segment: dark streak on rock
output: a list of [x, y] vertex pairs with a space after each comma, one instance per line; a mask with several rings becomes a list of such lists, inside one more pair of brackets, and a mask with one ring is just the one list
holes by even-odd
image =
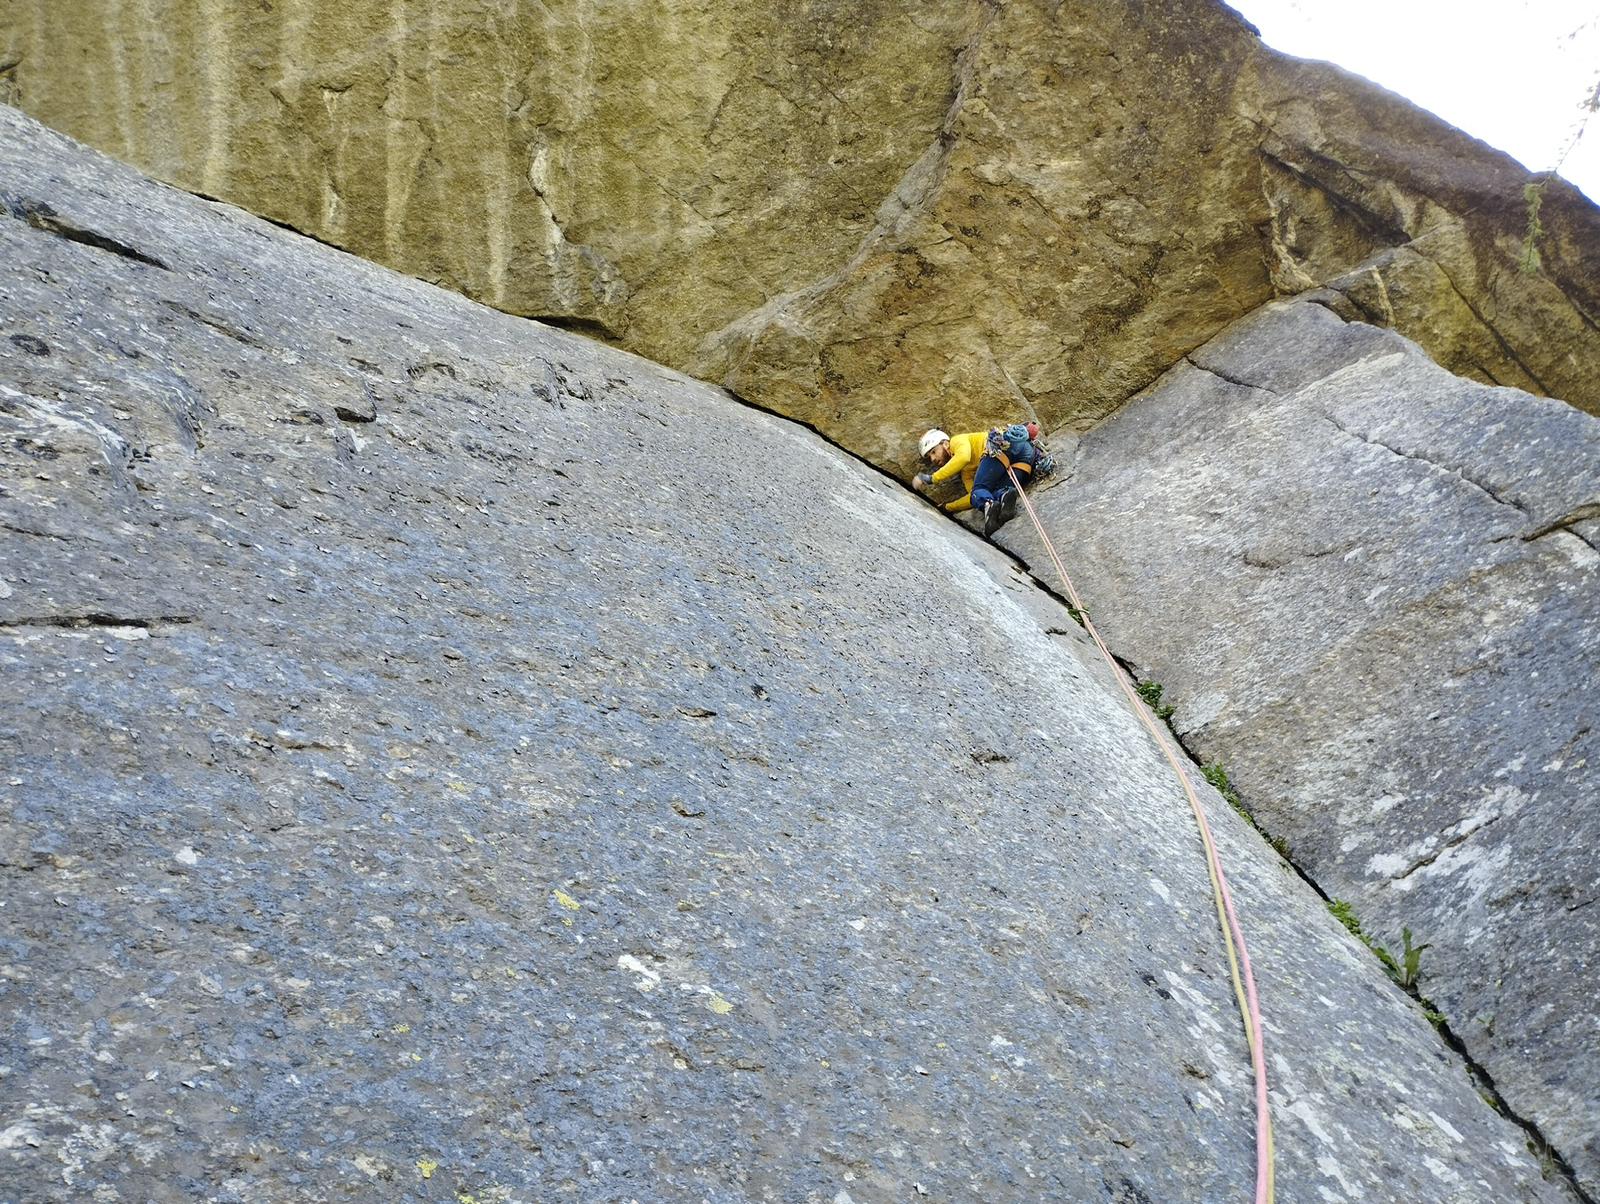
[[1424, 253], [1414, 245], [1407, 247], [1419, 256], [1433, 263], [1467, 309], [1492, 337], [1507, 357], [1521, 369], [1543, 394], [1553, 396], [1552, 391], [1520, 356], [1495, 326], [1468, 297], [1448, 271], [1438, 260]]
[[0, 619], [0, 628], [29, 627], [52, 627], [73, 629], [93, 627], [127, 627], [154, 629], [164, 626], [189, 624], [197, 621], [197, 616], [181, 614], [130, 617], [113, 615], [105, 612], [89, 612], [81, 615], [56, 615], [28, 616]]
[[1275, 557], [1253, 550], [1247, 550], [1240, 555], [1244, 563], [1253, 567], [1271, 570], [1282, 568], [1295, 561], [1320, 559], [1327, 556], [1347, 552], [1358, 545], [1353, 540], [1329, 548], [1290, 552], [1280, 557]]
[[172, 271], [164, 262], [114, 238], [78, 225], [60, 216], [48, 204], [27, 199], [0, 195], [0, 212], [24, 222], [31, 227], [75, 243], [111, 253], [165, 271]]
[[48, 539], [67, 543], [69, 537], [55, 532], [27, 527], [8, 522], [0, 522], [0, 529], [20, 535]]
[[533, 313], [524, 315], [519, 315], [536, 322], [604, 342], [616, 342], [620, 337], [620, 333], [603, 321], [597, 318], [563, 314], [543, 313]]
[[264, 349], [264, 345], [249, 334], [238, 329], [221, 319], [210, 317], [174, 300], [163, 299], [161, 304], [177, 313], [220, 333], [225, 336], [252, 348]]
[[[1388, 246], [1404, 245], [1412, 239], [1409, 232], [1356, 200], [1337, 190], [1305, 169], [1294, 165], [1263, 147], [1258, 147], [1257, 152], [1265, 161], [1275, 166], [1305, 186], [1326, 196], [1335, 209], [1349, 217], [1365, 234]], [[1299, 152], [1316, 160], [1326, 168], [1347, 171], [1348, 167], [1302, 146]]]

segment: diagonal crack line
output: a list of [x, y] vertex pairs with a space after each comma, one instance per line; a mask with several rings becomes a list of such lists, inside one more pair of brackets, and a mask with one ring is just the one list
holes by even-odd
[[1420, 454], [1401, 450], [1375, 437], [1348, 427], [1330, 414], [1325, 412], [1320, 415], [1341, 432], [1364, 443], [1382, 448], [1397, 457], [1426, 464], [1435, 470], [1454, 477], [1474, 487], [1498, 504], [1514, 509], [1527, 516], [1531, 516], [1531, 512], [1526, 505], [1502, 494], [1488, 482], [1468, 473], [1466, 469], [1458, 465], [1442, 463]]
[[[960, 138], [959, 122], [975, 84], [977, 66], [989, 29], [1001, 15], [1003, 6], [995, 0], [981, 0], [982, 18], [955, 58], [950, 99], [941, 123], [923, 153], [907, 166], [885, 199], [877, 205], [872, 227], [864, 233], [849, 256], [833, 271], [775, 295], [756, 308], [739, 315], [706, 338], [707, 345], [729, 336], [749, 338], [751, 332], [767, 329], [787, 314], [805, 314], [810, 307], [846, 280], [882, 247], [899, 248], [904, 242], [894, 232], [907, 215], [927, 208], [948, 176], [952, 154]], [[733, 357], [731, 369], [722, 378], [725, 385], [736, 378], [754, 348], [753, 340]]]
[[[1366, 234], [1389, 246], [1403, 245], [1412, 238], [1407, 230], [1355, 198], [1340, 191], [1330, 183], [1320, 179], [1305, 168], [1297, 166], [1262, 146], [1256, 146], [1256, 153], [1307, 187], [1325, 196], [1335, 209], [1351, 218]], [[1295, 148], [1301, 153], [1317, 161], [1325, 168], [1337, 169], [1348, 176], [1353, 169], [1305, 146]]]
[[1241, 379], [1218, 369], [1200, 363], [1190, 354], [1183, 357], [1184, 361], [1196, 369], [1236, 386], [1267, 393], [1273, 396], [1282, 396], [1281, 393], [1266, 386]]
[[1600, 551], [1594, 541], [1572, 528], [1578, 523], [1591, 519], [1600, 518], [1600, 499], [1583, 503], [1559, 518], [1544, 524], [1522, 535], [1521, 539], [1527, 543], [1557, 532], [1565, 532], [1581, 540], [1596, 551]]
[[1432, 864], [1448, 851], [1460, 845], [1478, 833], [1497, 822], [1501, 815], [1495, 815], [1476, 826], [1447, 841], [1439, 848], [1429, 855], [1420, 859], [1400, 873], [1391, 877], [1391, 881], [1401, 881], [1422, 868]]

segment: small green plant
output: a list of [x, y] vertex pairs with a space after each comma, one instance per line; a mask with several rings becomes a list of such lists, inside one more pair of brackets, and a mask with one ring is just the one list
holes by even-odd
[[[1244, 805], [1240, 796], [1233, 786], [1223, 765], [1217, 761], [1201, 767], [1202, 776], [1247, 823], [1276, 850], [1286, 863], [1292, 863], [1291, 849], [1287, 841], [1281, 836], [1271, 836], [1264, 830]], [[1160, 688], [1157, 684], [1156, 690], [1159, 695]]]
[[1338, 899], [1331, 899], [1327, 905], [1330, 912], [1351, 934], [1365, 943], [1366, 939], [1360, 920], [1354, 913], [1352, 905], [1346, 901]]
[[1409, 928], [1403, 928], [1402, 934], [1403, 942], [1399, 981], [1401, 986], [1409, 989], [1415, 987], [1418, 977], [1421, 953], [1431, 946], [1427, 943], [1413, 946], [1412, 933]]
[[1136, 688], [1139, 695], [1151, 708], [1159, 720], [1167, 722], [1176, 709], [1173, 705], [1162, 703], [1163, 687], [1160, 683], [1149, 681], [1138, 683]]
[[[1415, 995], [1420, 969], [1421, 952], [1431, 947], [1429, 943], [1414, 944], [1412, 931], [1407, 927], [1402, 930], [1403, 946], [1399, 960], [1365, 932], [1351, 905], [1344, 900], [1334, 899], [1327, 904], [1331, 914], [1343, 924], [1346, 929], [1373, 953], [1398, 985]], [[1424, 1015], [1434, 1024], [1442, 1024], [1445, 1017], [1424, 1005]]]
[[1329, 910], [1355, 938], [1362, 942], [1377, 958], [1391, 976], [1402, 985], [1409, 985], [1402, 982], [1402, 969], [1387, 949], [1366, 934], [1359, 919], [1355, 914], [1352, 905], [1343, 900], [1333, 899], [1328, 902]]
[[1551, 1178], [1559, 1168], [1554, 1152], [1548, 1144], [1542, 1140], [1530, 1139], [1527, 1145], [1529, 1152], [1539, 1159], [1541, 1178], [1547, 1180]]
[[1527, 216], [1527, 223], [1520, 269], [1526, 273], [1534, 273], [1540, 270], [1542, 262], [1537, 243], [1544, 233], [1540, 215], [1544, 189], [1548, 181], [1548, 177], [1530, 182], [1523, 187]]
[[1232, 786], [1225, 768], [1220, 762], [1213, 762], [1202, 767], [1202, 775], [1230, 804], [1237, 808], [1242, 806], [1239, 796]]
[[1539, 219], [1539, 209], [1544, 201], [1544, 187], [1549, 181], [1549, 176], [1543, 179], [1535, 179], [1522, 186], [1522, 198], [1528, 205], [1528, 231], [1522, 238], [1522, 272], [1537, 272], [1544, 262], [1539, 256], [1539, 241], [1544, 235], [1544, 224]]

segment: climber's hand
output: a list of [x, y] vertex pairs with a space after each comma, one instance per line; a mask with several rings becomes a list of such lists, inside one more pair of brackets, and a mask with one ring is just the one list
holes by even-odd
[[926, 473], [919, 473], [913, 478], [912, 485], [913, 489], [919, 493], [924, 492], [928, 489], [931, 484], [931, 476]]

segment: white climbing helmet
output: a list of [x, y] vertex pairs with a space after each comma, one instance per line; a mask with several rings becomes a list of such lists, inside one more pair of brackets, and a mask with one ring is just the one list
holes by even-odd
[[932, 450], [948, 440], [950, 437], [945, 431], [933, 427], [922, 435], [919, 445], [919, 453], [923, 458], [927, 457]]

